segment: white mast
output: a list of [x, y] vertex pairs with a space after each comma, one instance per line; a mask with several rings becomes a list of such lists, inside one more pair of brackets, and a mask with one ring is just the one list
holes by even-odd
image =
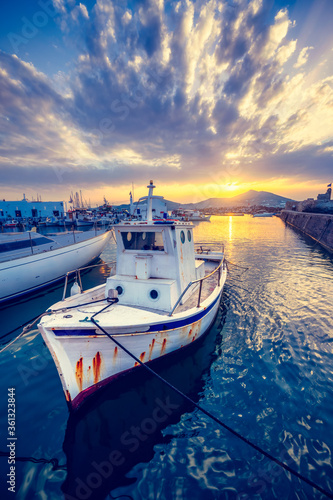
[[134, 213], [133, 199], [132, 192], [128, 193], [130, 194], [130, 214], [133, 215]]
[[152, 180], [150, 180], [150, 184], [147, 186], [149, 189], [147, 204], [147, 220], [148, 222], [152, 222], [152, 202], [153, 190], [155, 187]]

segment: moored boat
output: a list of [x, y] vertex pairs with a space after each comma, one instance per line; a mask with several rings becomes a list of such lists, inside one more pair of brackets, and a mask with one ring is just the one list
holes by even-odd
[[40, 322], [39, 329], [55, 361], [69, 407], [73, 409], [78, 408], [85, 399], [101, 387], [120, 375], [135, 369], [142, 363], [147, 363], [187, 346], [204, 334], [213, 322], [217, 313], [227, 272], [223, 252], [216, 262], [217, 252], [211, 260], [207, 254], [204, 259], [194, 253], [193, 223], [173, 220], [153, 220], [152, 205], [153, 182], [149, 186], [147, 220], [122, 222], [116, 226], [117, 257], [116, 273], [108, 278], [105, 284], [67, 298], [53, 305], [48, 316], [44, 316]]
[[253, 217], [272, 217], [277, 214], [274, 213], [266, 212], [260, 212], [253, 214]]
[[51, 217], [47, 217], [45, 222], [45, 226], [48, 227], [54, 227], [58, 225], [59, 221], [57, 217], [53, 216]]
[[95, 231], [60, 233], [56, 235], [43, 235], [33, 231], [28, 231], [21, 233], [6, 233], [0, 234], [0, 302], [11, 300], [25, 294], [33, 292], [63, 278], [67, 272], [86, 265], [98, 257], [103, 250], [110, 237], [111, 232]]
[[199, 210], [190, 210], [178, 209], [173, 212], [173, 215], [179, 220], [194, 222], [210, 221], [211, 216], [209, 215], [202, 214]]
[[14, 228], [18, 226], [19, 224], [19, 222], [18, 221], [13, 219], [14, 220], [9, 220], [3, 223], [3, 227], [6, 228]]
[[[117, 468], [117, 474], [111, 474], [102, 481], [100, 487], [94, 490], [94, 500], [104, 498], [114, 489], [127, 483], [127, 474], [136, 465], [154, 457], [156, 440], [163, 439], [161, 430], [179, 421], [183, 413], [189, 410], [188, 402], [180, 395], [154, 377], [145, 370], [139, 370], [120, 378], [102, 389], [89, 399], [89, 404], [85, 404], [76, 412], [71, 412], [68, 420], [63, 448], [67, 458], [67, 473], [62, 489], [66, 499], [77, 498], [77, 484], [85, 481], [91, 473], [97, 473], [94, 464], [106, 463], [109, 459], [110, 450], [118, 450], [126, 459]], [[222, 326], [226, 315], [218, 314], [213, 326], [207, 333], [184, 350], [178, 351], [170, 355], [159, 359], [151, 364], [152, 368], [156, 367], [160, 376], [172, 383], [180, 390], [197, 402], [200, 400], [205, 383], [204, 373], [210, 369], [216, 344], [215, 339]], [[144, 427], [146, 422], [152, 423], [153, 427], [149, 427], [148, 432], [144, 434], [139, 446], [132, 447], [129, 430]], [[94, 439], [87, 440], [86, 436], [90, 434], [94, 428]], [[171, 411], [167, 403], [172, 403]]]

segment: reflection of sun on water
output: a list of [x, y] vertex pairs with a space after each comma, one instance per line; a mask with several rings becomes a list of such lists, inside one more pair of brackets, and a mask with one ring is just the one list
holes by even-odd
[[100, 275], [102, 277], [105, 279], [110, 276], [110, 271], [112, 267], [112, 265], [111, 264], [107, 265], [108, 264], [102, 264], [97, 268]]
[[233, 231], [232, 221], [233, 223], [233, 217], [231, 216], [229, 216], [229, 241], [233, 240], [232, 239]]

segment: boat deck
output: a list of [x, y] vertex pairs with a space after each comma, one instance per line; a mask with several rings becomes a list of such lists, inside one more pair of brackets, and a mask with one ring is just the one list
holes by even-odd
[[[202, 285], [201, 295], [200, 304], [209, 297], [214, 290], [217, 285], [218, 281], [218, 272], [208, 278], [203, 280]], [[193, 292], [185, 302], [181, 305], [176, 308], [175, 312], [179, 313], [181, 312], [185, 312], [190, 309], [197, 306], [198, 302], [199, 294], [199, 283], [193, 285]], [[213, 272], [218, 266], [220, 262], [205, 262], [205, 276], [207, 276]]]
[[[105, 285], [101, 285], [90, 291], [84, 292], [79, 295], [75, 295], [66, 299], [67, 305], [69, 307], [76, 304], [79, 308], [81, 304], [85, 304], [90, 301], [92, 304], [97, 301], [96, 305], [91, 306], [97, 308], [92, 312], [96, 312], [99, 308], [102, 309], [108, 302], [102, 300], [105, 296]], [[179, 305], [174, 312], [174, 314], [183, 313], [197, 306], [199, 294], [199, 282], [193, 285], [192, 292], [183, 304]], [[202, 285], [201, 295], [200, 304], [209, 297], [217, 285], [218, 281], [218, 271], [216, 273], [203, 280]], [[159, 310], [153, 308], [135, 305], [135, 309], [145, 312], [152, 313], [158, 316], [164, 316], [169, 313], [169, 311]], [[205, 276], [207, 276], [213, 272], [218, 266], [220, 262], [211, 262], [205, 261]], [[53, 305], [52, 309], [63, 311], [63, 302], [58, 303]], [[122, 308], [134, 308], [130, 305], [122, 304]]]
[[[199, 282], [193, 285], [191, 294], [186, 300], [183, 304], [181, 304], [176, 308], [175, 313], [185, 312], [190, 309], [197, 306], [198, 302], [199, 294]], [[217, 285], [218, 281], [218, 272], [208, 278], [203, 280], [202, 286], [200, 304], [209, 297], [214, 290]], [[220, 262], [205, 262], [205, 276], [207, 276], [213, 272], [218, 266]], [[166, 311], [160, 310], [160, 311], [153, 308], [146, 307], [140, 306], [134, 306], [138, 309], [160, 315], [165, 316]], [[99, 291], [94, 294], [94, 300], [99, 300], [103, 299], [104, 295], [104, 287], [101, 287]], [[133, 307], [129, 305], [129, 306], [123, 305], [123, 307]], [[107, 304], [106, 300], [104, 304]]]
[[105, 232], [102, 228], [97, 230], [87, 231], [80, 231], [42, 234], [34, 232], [6, 233], [0, 234], [0, 263], [37, 255], [66, 247], [78, 243], [86, 241], [89, 239], [102, 234]]

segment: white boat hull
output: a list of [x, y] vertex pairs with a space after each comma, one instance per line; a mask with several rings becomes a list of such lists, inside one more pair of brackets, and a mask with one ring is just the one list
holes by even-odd
[[210, 216], [193, 216], [188, 218], [189, 221], [197, 222], [204, 221], [210, 221], [210, 217], [212, 216], [208, 215]]
[[253, 214], [253, 217], [272, 217], [276, 214], [272, 213], [256, 213], [258, 214]]
[[[76, 328], [69, 317], [69, 325], [67, 329], [56, 327], [57, 319], [53, 320], [45, 317], [39, 325], [40, 331], [55, 361], [69, 408], [75, 409], [91, 394], [116, 377], [137, 367], [139, 363], [118, 346], [89, 320], [94, 311], [100, 310], [103, 306], [90, 306], [90, 316], [80, 308], [81, 314], [81, 320], [75, 315]], [[134, 308], [114, 305], [110, 314], [103, 313], [96, 317], [98, 324], [139, 360], [144, 363], [155, 360], [163, 356], [185, 347], [203, 335], [209, 328], [215, 319], [219, 306], [223, 287], [226, 277], [225, 268], [221, 275], [220, 285], [216, 287], [209, 297], [198, 307], [193, 307], [185, 312], [171, 315], [173, 316], [141, 312], [140, 322]], [[122, 314], [127, 316], [128, 324], [124, 326], [109, 323], [113, 316], [117, 320]], [[158, 316], [159, 322], [154, 322]], [[60, 317], [64, 317], [63, 311]]]
[[100, 255], [110, 237], [110, 231], [83, 241], [45, 252], [0, 263], [0, 302], [6, 301], [34, 291], [64, 277], [69, 271], [77, 269], [86, 265]]

